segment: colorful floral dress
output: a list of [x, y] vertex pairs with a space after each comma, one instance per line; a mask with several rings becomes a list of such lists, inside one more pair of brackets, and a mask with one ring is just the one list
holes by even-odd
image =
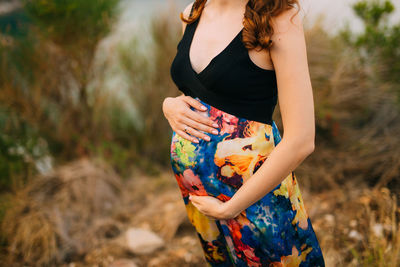
[[229, 200], [241, 186], [245, 182], [253, 175], [281, 140], [279, 131], [274, 121], [270, 124], [250, 120], [230, 114], [214, 107], [196, 98], [209, 109], [202, 113], [218, 124], [219, 135], [204, 133], [211, 137], [210, 141], [199, 139], [200, 143], [195, 143], [183, 138], [173, 131], [171, 142], [171, 164], [186, 207], [188, 216], [196, 231], [205, 254], [205, 258], [209, 266], [308, 266], [317, 267], [325, 266], [323, 256], [316, 236], [306, 211], [295, 174], [291, 172], [282, 182], [261, 199], [246, 209], [238, 216], [232, 219], [222, 220], [214, 220], [201, 213], [189, 200], [189, 193], [202, 196], [212, 196], [224, 201]]

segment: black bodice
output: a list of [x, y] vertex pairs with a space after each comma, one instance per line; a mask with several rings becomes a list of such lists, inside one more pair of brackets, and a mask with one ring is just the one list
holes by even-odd
[[186, 26], [183, 36], [177, 46], [177, 53], [172, 63], [170, 70], [171, 76], [178, 89], [186, 95], [197, 97], [210, 105], [233, 115], [250, 120], [271, 124], [272, 120], [272, 115], [277, 102], [277, 84], [275, 71], [261, 68], [250, 59], [248, 51], [242, 41], [243, 28], [225, 48], [225, 49], [212, 59], [205, 69], [198, 73], [193, 69], [190, 60], [189, 51], [193, 37], [200, 18]]

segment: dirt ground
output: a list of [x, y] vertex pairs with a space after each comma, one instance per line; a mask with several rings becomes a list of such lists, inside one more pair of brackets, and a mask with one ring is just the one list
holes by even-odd
[[[1, 252], [8, 266], [108, 266], [113, 267], [170, 266], [184, 267], [207, 266], [203, 254], [198, 237], [187, 217], [184, 204], [172, 170], [166, 169], [158, 177], [150, 177], [138, 171], [132, 174], [131, 178], [123, 180], [104, 163], [95, 163], [84, 159], [59, 168], [56, 172], [44, 179], [38, 179], [23, 192], [17, 195], [13, 201], [16, 205], [6, 216], [6, 222], [3, 226], [10, 245]], [[323, 252], [327, 266], [397, 266], [400, 258], [399, 210], [395, 195], [386, 188], [372, 190], [364, 184], [353, 184], [349, 181], [338, 188], [317, 192], [309, 192], [298, 174], [298, 179], [305, 205]], [[149, 254], [135, 253], [126, 246], [125, 235], [129, 228], [149, 230], [162, 238], [164, 244]]]

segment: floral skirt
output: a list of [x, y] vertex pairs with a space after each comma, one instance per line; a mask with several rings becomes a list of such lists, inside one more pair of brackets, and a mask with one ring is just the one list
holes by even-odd
[[[183, 198], [189, 219], [196, 231], [204, 252], [205, 259], [209, 266], [308, 266], [317, 267], [325, 266], [324, 259], [316, 236], [306, 211], [295, 173], [291, 172], [282, 182], [261, 199], [246, 209], [235, 218], [223, 220], [215, 220], [201, 213], [189, 200], [189, 193], [196, 195], [207, 195], [215, 197], [223, 201], [229, 200], [241, 186], [248, 179], [255, 173], [281, 139], [279, 131], [274, 121], [270, 124], [253, 121], [232, 115], [214, 107], [197, 98], [208, 110], [201, 113], [219, 124], [218, 135], [206, 133], [212, 139], [208, 141], [198, 138], [199, 143], [191, 142], [172, 131], [171, 148], [171, 160], [172, 168]], [[193, 111], [199, 112], [192, 107]]]

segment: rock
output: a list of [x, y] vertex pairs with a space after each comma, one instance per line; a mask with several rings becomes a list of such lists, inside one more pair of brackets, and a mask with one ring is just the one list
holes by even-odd
[[151, 253], [165, 245], [165, 243], [163, 239], [153, 232], [148, 230], [136, 228], [131, 228], [126, 231], [125, 238], [126, 236], [126, 245], [128, 250], [135, 254], [147, 254]]
[[378, 223], [377, 223], [372, 226], [372, 231], [376, 237], [382, 238], [384, 236], [383, 232], [384, 228], [382, 224]]
[[129, 259], [119, 259], [115, 260], [115, 261], [111, 263], [110, 267], [137, 267], [137, 264], [133, 261]]
[[360, 241], [364, 238], [363, 237], [359, 232], [355, 230], [351, 230], [348, 235], [350, 238]]
[[148, 227], [155, 232], [167, 242], [173, 239], [176, 234], [178, 229], [182, 224], [186, 223], [191, 224], [187, 217], [187, 212], [180, 193], [176, 190], [168, 190], [168, 191], [160, 193], [142, 209], [135, 215], [135, 226], [142, 228]]
[[331, 214], [326, 214], [324, 217], [325, 220], [328, 225], [329, 226], [333, 227], [335, 224], [335, 217]]
[[354, 228], [355, 227], [358, 225], [357, 220], [354, 220], [354, 219], [350, 221], [350, 226]]

